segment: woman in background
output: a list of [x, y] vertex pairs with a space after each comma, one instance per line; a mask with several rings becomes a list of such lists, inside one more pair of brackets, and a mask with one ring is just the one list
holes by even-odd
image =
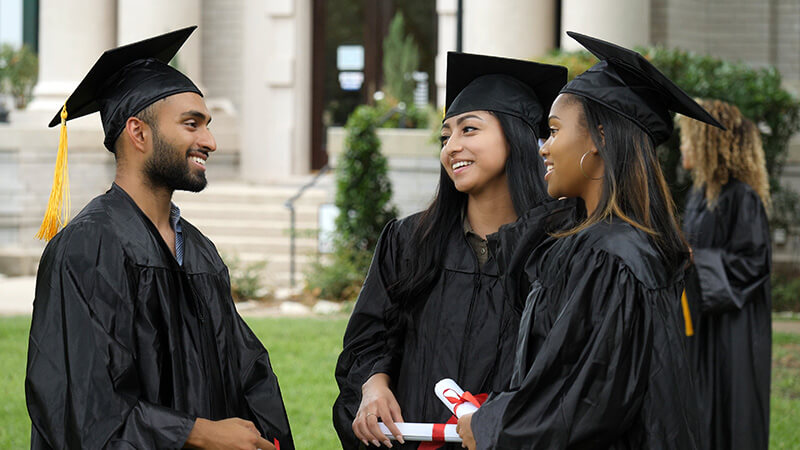
[[[335, 371], [340, 392], [333, 409], [334, 424], [344, 449], [359, 448], [359, 444], [417, 449], [417, 443], [405, 443], [393, 422], [446, 422], [451, 414], [433, 393], [434, 384], [444, 378], [452, 378], [472, 393], [501, 390], [507, 387], [519, 314], [506, 303], [495, 260], [489, 255], [487, 236], [532, 208], [552, 208], [556, 201], [543, 206], [547, 196], [543, 180], [544, 168], [538, 154], [537, 137], [542, 135], [544, 114], [566, 80], [566, 68], [487, 56], [449, 53], [447, 68], [447, 110], [441, 130], [440, 177], [437, 195], [427, 210], [387, 224], [378, 243], [373, 261], [344, 336], [343, 348]], [[379, 431], [378, 422], [383, 421], [399, 441], [393, 444]]]
[[700, 398], [704, 428], [700, 434], [705, 440], [705, 449], [764, 449], [768, 448], [771, 355], [770, 238], [766, 211], [770, 204], [769, 185], [759, 130], [754, 123], [744, 117], [735, 106], [716, 100], [698, 100], [727, 130], [716, 129], [678, 115], [681, 138], [681, 150], [684, 168], [691, 171], [694, 187], [687, 200], [683, 229], [692, 249], [695, 270], [686, 287], [687, 297], [700, 311], [694, 322], [694, 336], [689, 340]]

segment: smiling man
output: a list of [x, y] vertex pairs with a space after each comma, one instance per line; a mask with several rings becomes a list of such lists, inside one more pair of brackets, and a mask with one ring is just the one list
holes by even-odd
[[[198, 88], [187, 77], [167, 64], [196, 27], [191, 27], [104, 52], [50, 125], [100, 111], [105, 134], [104, 144], [116, 157], [116, 178], [110, 190], [93, 200], [49, 242], [40, 261], [29, 344], [26, 386], [27, 405], [32, 424], [31, 448], [205, 448], [294, 449], [291, 434], [276, 376], [272, 370], [267, 351], [237, 313], [231, 297], [228, 271], [211, 242], [183, 218], [171, 200], [174, 190], [201, 191], [206, 185], [206, 163], [217, 147], [209, 128], [211, 116]], [[55, 232], [52, 213], [42, 226], [43, 238]], [[50, 200], [61, 198], [58, 177]]]

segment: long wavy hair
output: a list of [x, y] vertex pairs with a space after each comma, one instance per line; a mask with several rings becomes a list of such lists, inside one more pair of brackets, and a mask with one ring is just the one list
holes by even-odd
[[604, 169], [601, 197], [595, 210], [575, 227], [555, 235], [561, 237], [577, 233], [601, 221], [607, 221], [615, 217], [646, 233], [672, 267], [681, 263], [688, 253], [688, 245], [680, 231], [676, 217], [675, 205], [659, 163], [654, 144], [649, 135], [632, 121], [597, 102], [581, 96], [567, 94], [572, 102], [582, 107], [581, 124], [589, 134], [604, 163]]
[[761, 199], [768, 212], [771, 204], [769, 183], [760, 133], [756, 125], [745, 117], [736, 106], [719, 100], [700, 99], [696, 101], [728, 129], [724, 131], [680, 115], [675, 118], [680, 130], [682, 149], [688, 152], [693, 164], [691, 171], [694, 187], [699, 188], [705, 187], [705, 192], [708, 208], [712, 210], [716, 207], [716, 203], [722, 187], [733, 177], [749, 185]]
[[[448, 238], [453, 230], [461, 227], [462, 213], [467, 206], [468, 195], [458, 191], [442, 165], [437, 192], [433, 201], [418, 217], [409, 240], [415, 244], [404, 249], [404, 258], [414, 262], [400, 269], [398, 281], [388, 287], [393, 303], [387, 314], [402, 328], [407, 325], [414, 310], [422, 307], [431, 289], [439, 278], [449, 245]], [[505, 172], [514, 209], [518, 216], [549, 199], [543, 179], [544, 169], [543, 163], [538, 154], [538, 139], [533, 129], [525, 122], [514, 116], [496, 112], [491, 112], [498, 120], [503, 131], [508, 148], [508, 157], [505, 164]]]

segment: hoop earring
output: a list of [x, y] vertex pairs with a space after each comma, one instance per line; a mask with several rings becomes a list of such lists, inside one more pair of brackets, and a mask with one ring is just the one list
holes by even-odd
[[602, 176], [595, 178], [589, 177], [584, 170], [583, 165], [584, 160], [587, 155], [592, 151], [590, 150], [583, 154], [579, 164], [581, 172], [586, 179], [591, 180], [599, 180], [603, 178]]

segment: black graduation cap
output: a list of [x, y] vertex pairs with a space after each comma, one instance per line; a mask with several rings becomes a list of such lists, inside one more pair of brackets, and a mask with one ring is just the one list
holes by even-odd
[[579, 95], [598, 102], [631, 120], [644, 130], [653, 140], [657, 146], [669, 138], [673, 130], [673, 121], [669, 111], [673, 111], [723, 129], [725, 128], [686, 93], [657, 69], [639, 53], [599, 39], [569, 31], [567, 33], [601, 61], [575, 78], [564, 87], [561, 92]]
[[50, 127], [62, 123], [53, 184], [44, 219], [36, 238], [50, 240], [69, 219], [69, 183], [67, 159], [67, 132], [66, 121], [100, 111], [105, 136], [104, 146], [113, 153], [115, 141], [121, 133], [128, 119], [159, 99], [183, 92], [192, 92], [203, 95], [190, 79], [167, 64], [197, 27], [192, 26], [103, 52], [96, 62], [50, 123]]
[[547, 135], [546, 114], [552, 103], [567, 80], [567, 71], [565, 67], [514, 59], [456, 52], [448, 52], [446, 86], [445, 119], [470, 111], [483, 110], [505, 113], [515, 116], [528, 123], [539, 137]]
[[[113, 153], [115, 142], [128, 119], [156, 101], [174, 94], [185, 92], [193, 92], [202, 95], [199, 89], [189, 78], [168, 64], [191, 34], [198, 27], [191, 26], [185, 28], [105, 51], [96, 62], [66, 102], [67, 120], [84, 116], [99, 111], [105, 133], [104, 146]], [[62, 119], [60, 110], [48, 125], [52, 127], [58, 125]]]

